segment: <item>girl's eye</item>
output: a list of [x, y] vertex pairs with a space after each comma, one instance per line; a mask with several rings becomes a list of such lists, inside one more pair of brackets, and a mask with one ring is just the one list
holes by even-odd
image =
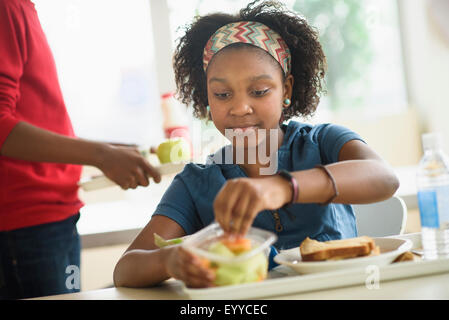
[[224, 99], [229, 97], [231, 95], [228, 93], [214, 93], [215, 96], [220, 99]]
[[265, 89], [263, 90], [254, 90], [253, 93], [256, 97], [260, 97], [266, 95], [264, 94], [268, 93], [269, 89]]

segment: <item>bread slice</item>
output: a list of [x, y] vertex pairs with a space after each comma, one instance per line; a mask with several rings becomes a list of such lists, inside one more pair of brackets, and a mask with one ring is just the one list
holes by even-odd
[[376, 246], [374, 241], [371, 237], [365, 236], [339, 240], [334, 240], [322, 242], [311, 239], [308, 237], [300, 244], [300, 252], [302, 257], [302, 261], [313, 261], [336, 260], [344, 259], [362, 256], [366, 256], [372, 254], [374, 255], [379, 254], [379, 247]]

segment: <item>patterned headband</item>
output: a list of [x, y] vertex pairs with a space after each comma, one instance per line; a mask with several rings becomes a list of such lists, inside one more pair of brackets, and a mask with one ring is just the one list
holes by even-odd
[[285, 75], [289, 74], [291, 70], [291, 56], [290, 51], [287, 45], [280, 35], [265, 25], [258, 22], [244, 21], [242, 22], [230, 23], [218, 29], [211, 37], [208, 41], [204, 49], [203, 56], [203, 68], [205, 72], [214, 54], [229, 45], [236, 43], [244, 43], [253, 45], [262, 49], [269, 53], [273, 58], [277, 60], [283, 70]]

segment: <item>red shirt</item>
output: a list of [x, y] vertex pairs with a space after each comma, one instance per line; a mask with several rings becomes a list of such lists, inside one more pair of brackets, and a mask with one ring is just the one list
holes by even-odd
[[[41, 26], [33, 3], [28, 0], [0, 0], [0, 149], [17, 122], [24, 121], [38, 127], [64, 135], [74, 137], [73, 128], [66, 109], [59, 84], [54, 60]], [[0, 156], [0, 231], [10, 230], [63, 220], [77, 213], [83, 204], [78, 197], [78, 183], [81, 172], [81, 166], [73, 165], [24, 161]]]

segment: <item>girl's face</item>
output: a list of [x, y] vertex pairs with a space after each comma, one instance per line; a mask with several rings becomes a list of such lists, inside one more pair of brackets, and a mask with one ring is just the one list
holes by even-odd
[[[228, 48], [218, 52], [209, 65], [207, 72], [207, 86], [208, 100], [212, 119], [217, 129], [231, 141], [234, 145], [247, 148], [259, 145], [265, 140], [259, 129], [265, 129], [267, 139], [271, 129], [278, 130], [283, 106], [283, 102], [286, 98], [291, 99], [291, 95], [293, 83], [293, 77], [289, 76], [283, 81], [282, 69], [272, 57], [260, 48], [246, 47]], [[239, 137], [247, 137], [247, 139], [239, 139]]]

